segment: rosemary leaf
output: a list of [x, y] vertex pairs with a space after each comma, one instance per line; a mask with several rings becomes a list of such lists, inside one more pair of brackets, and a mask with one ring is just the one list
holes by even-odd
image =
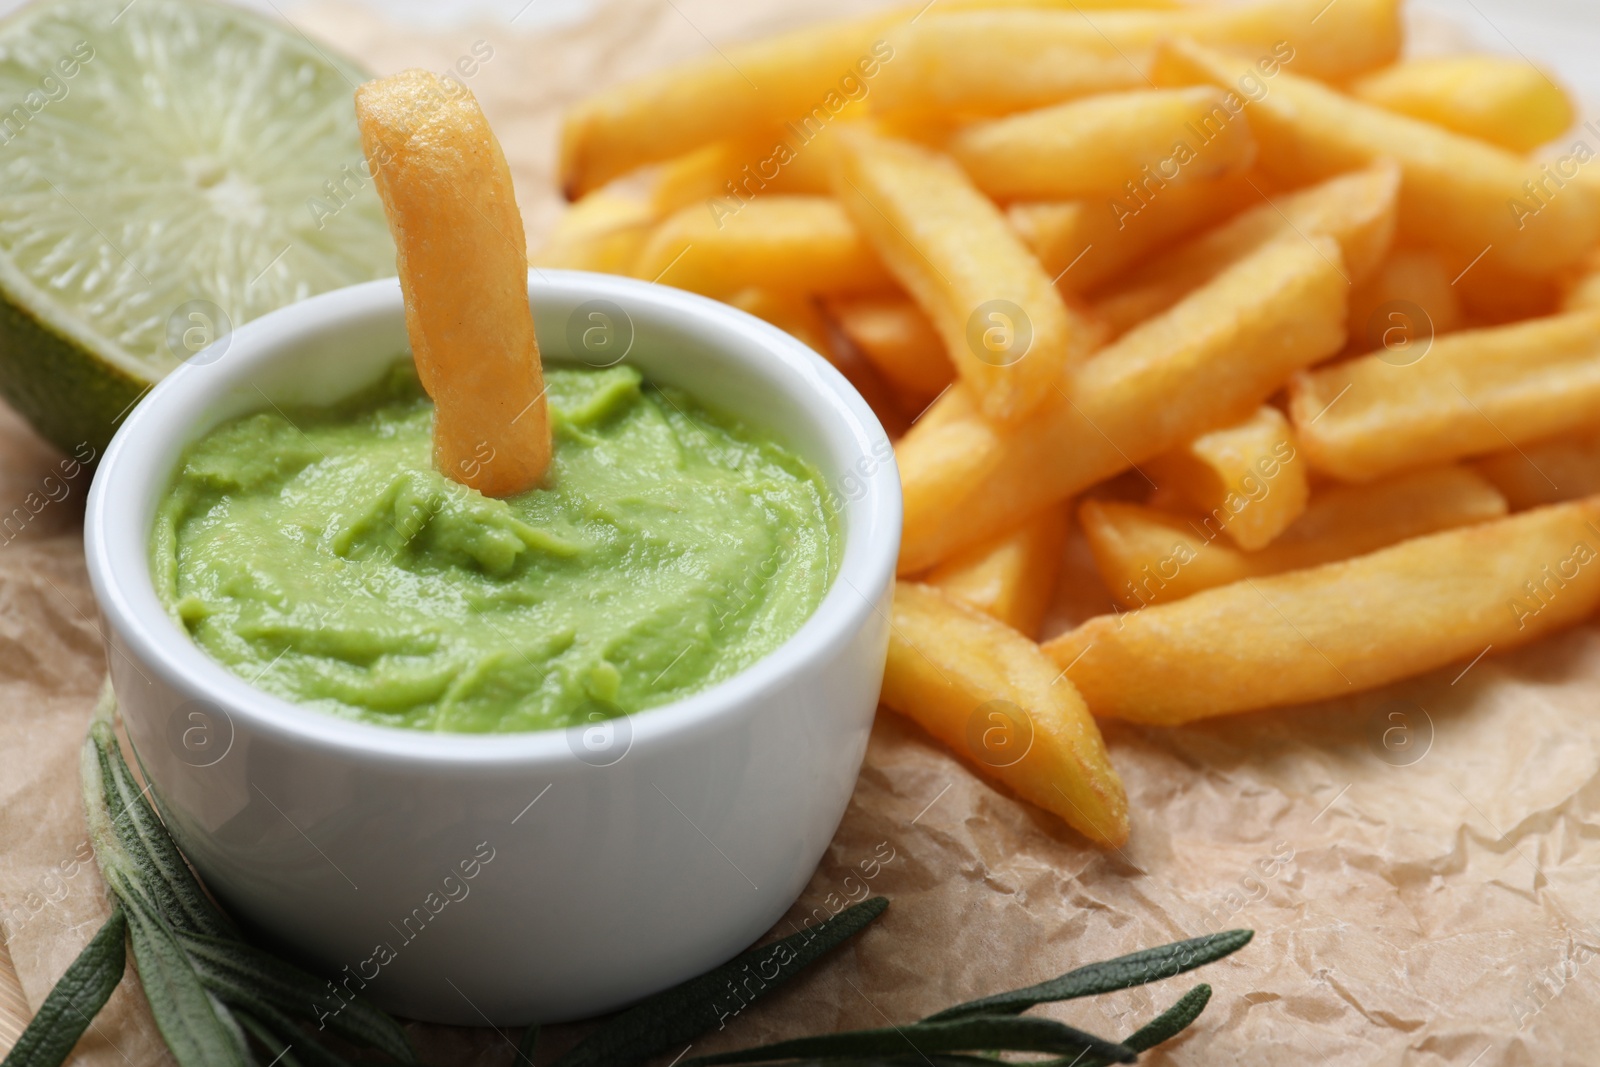
[[[1179, 1034], [1195, 1021], [1207, 1005], [1212, 993], [1211, 987], [1204, 983], [1192, 989], [1165, 1011], [1123, 1041], [1123, 1045], [1142, 1053]], [[1070, 1067], [1106, 1067], [1111, 1061], [1095, 1058], [1090, 1058]], [[1050, 1067], [1050, 1065], [1036, 1064], [1028, 1067]], [[1063, 1063], [1060, 1067], [1069, 1067]]]
[[264, 1024], [244, 1012], [236, 1012], [236, 1017], [245, 1030], [270, 1054], [278, 1058], [272, 1060], [273, 1067], [302, 1067], [302, 1062], [293, 1052], [293, 1045], [282, 1040]]
[[1254, 935], [1251, 930], [1233, 930], [1178, 942], [1078, 968], [1046, 982], [960, 1004], [928, 1017], [929, 1022], [983, 1015], [1018, 1014], [1039, 1004], [1116, 991], [1174, 976], [1227, 956], [1246, 945]]
[[[144, 991], [159, 1031], [180, 1067], [245, 1067], [250, 1062], [245, 1044], [232, 1020], [223, 1020], [176, 940], [161, 909], [164, 905], [185, 914], [183, 895], [170, 884], [167, 855], [158, 860], [151, 853], [146, 838], [163, 836], [173, 858], [177, 850], [134, 785], [110, 724], [103, 717], [104, 695], [84, 747], [82, 763], [84, 795], [91, 843], [105, 879], [125, 910], [128, 937]], [[183, 871], [196, 895], [200, 893], [185, 865]]]
[[1191, 990], [1160, 1015], [1124, 1040], [1124, 1044], [1140, 1052], [1146, 1051], [1175, 1036], [1194, 1022], [1206, 1007], [1212, 994], [1212, 989], [1208, 984], [1202, 983]]
[[129, 935], [139, 976], [158, 1030], [180, 1067], [247, 1067], [252, 1061], [234, 1026], [220, 1017], [216, 1006], [168, 926], [138, 897], [122, 901], [129, 912]]
[[391, 1017], [361, 999], [342, 1000], [328, 991], [328, 983], [245, 943], [180, 932], [178, 938], [210, 991], [229, 1005], [260, 1015], [255, 1005], [260, 1002], [288, 1016], [314, 1023], [353, 1043], [373, 1048], [401, 1063], [414, 1063], [414, 1054], [403, 1031]]
[[983, 1051], [1045, 1052], [1063, 1056], [1096, 1056], [1110, 1062], [1133, 1062], [1137, 1055], [1132, 1049], [1049, 1019], [1006, 1015], [977, 1017], [844, 1032], [791, 1040], [692, 1060], [684, 1067], [706, 1067], [802, 1059], [868, 1058], [913, 1053], [924, 1056], [936, 1053]]
[[861, 902], [813, 928], [741, 954], [722, 966], [644, 1000], [603, 1025], [557, 1061], [551, 1067], [630, 1067], [658, 1054], [673, 1050], [740, 1011], [751, 1001], [770, 993], [835, 947], [850, 939], [879, 916], [888, 905], [888, 899], [880, 897]]
[[127, 925], [124, 909], [114, 903], [110, 917], [55, 985], [0, 1067], [56, 1067], [64, 1063], [79, 1039], [119, 983], [125, 971], [125, 940]]
[[100, 780], [100, 788], [117, 842], [138, 873], [142, 886], [163, 918], [173, 927], [218, 937], [237, 936], [231, 924], [202, 892], [168, 832], [145, 799], [123, 757], [115, 734], [109, 722], [97, 721], [91, 725], [87, 747], [93, 749]]
[[282, 1054], [287, 1059], [297, 1059], [311, 1067], [353, 1067], [349, 1061], [306, 1037], [296, 1022], [265, 1003], [258, 1003], [245, 1007], [230, 1005], [231, 1014], [246, 1027], [267, 1052], [269, 1060]]

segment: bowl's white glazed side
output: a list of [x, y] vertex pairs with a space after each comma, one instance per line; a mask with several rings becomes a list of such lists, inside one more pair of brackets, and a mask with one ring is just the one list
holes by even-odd
[[[478, 737], [427, 735], [344, 722], [264, 695], [204, 656], [161, 611], [150, 587], [146, 545], [154, 506], [184, 446], [216, 423], [247, 410], [329, 400], [370, 383], [405, 347], [396, 283], [372, 283], [296, 305], [240, 330], [215, 362], [183, 368], [141, 405], [108, 453], [91, 497], [88, 530], [91, 574], [109, 624], [112, 672], [134, 747], [189, 857], [221, 898], [241, 916], [401, 1014], [462, 1024], [518, 1023], [595, 1014], [701, 971], [753, 941], [795, 900], [836, 829], [860, 766], [881, 680], [899, 520], [898, 480], [877, 423], [832, 369], [772, 327], [696, 297], [624, 280], [549, 272], [531, 282], [544, 350], [559, 360], [569, 347], [543, 327], [599, 293], [627, 310], [637, 337], [629, 359], [654, 380], [682, 386], [705, 402], [768, 428], [819, 466], [841, 495], [846, 546], [835, 587], [796, 637], [748, 671], [690, 699], [625, 719], [632, 746], [609, 767], [578, 759], [574, 732]], [[182, 739], [195, 726], [213, 733], [201, 756]]]

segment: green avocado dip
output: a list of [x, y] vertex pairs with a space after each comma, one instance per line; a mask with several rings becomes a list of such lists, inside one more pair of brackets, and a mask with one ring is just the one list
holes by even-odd
[[645, 384], [632, 368], [546, 369], [555, 451], [547, 486], [501, 501], [449, 481], [430, 467], [432, 407], [406, 361], [377, 386], [335, 407], [257, 412], [224, 424], [189, 448], [157, 515], [152, 541], [153, 577], [166, 606], [204, 651], [261, 689], [344, 718], [427, 730], [483, 733], [563, 727], [670, 702], [724, 680], [763, 657], [795, 633], [823, 599], [838, 564], [837, 521], [820, 475], [801, 458], [753, 428], [707, 410], [679, 391]]

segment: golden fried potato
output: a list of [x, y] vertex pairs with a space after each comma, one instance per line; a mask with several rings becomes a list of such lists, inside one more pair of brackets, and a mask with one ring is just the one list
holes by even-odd
[[1559, 309], [1564, 312], [1591, 310], [1600, 310], [1600, 249], [1592, 252], [1581, 261], [1561, 280]]
[[1290, 412], [1301, 447], [1312, 466], [1348, 481], [1363, 481], [1396, 471], [1491, 452], [1582, 429], [1600, 420], [1600, 312], [1578, 312], [1501, 327], [1459, 332], [1436, 339], [1428, 349], [1376, 353], [1298, 375], [1290, 386]]
[[837, 298], [826, 303], [826, 312], [842, 332], [900, 395], [920, 410], [947, 388], [955, 378], [955, 369], [946, 352], [943, 341], [923, 311], [913, 302], [900, 296]]
[[1253, 551], [1267, 546], [1304, 512], [1310, 493], [1305, 464], [1299, 457], [1288, 421], [1277, 408], [1265, 405], [1241, 423], [1205, 433], [1182, 446], [1156, 457], [1145, 466], [1145, 472], [1160, 488], [1176, 490], [1205, 516], [1203, 524], [1209, 530], [1226, 534], [1238, 547]]
[[1296, 239], [1271, 244], [1239, 263], [1159, 317], [1140, 326], [1071, 372], [1064, 397], [1014, 427], [996, 427], [979, 419], [940, 416], [941, 406], [965, 403], [953, 388], [896, 446], [906, 505], [900, 572], [916, 573], [940, 562], [957, 551], [1005, 531], [1030, 514], [1210, 430], [1238, 422], [1250, 414], [1296, 370], [1322, 360], [1343, 347], [1347, 291], [1338, 245], [1328, 238]]
[[994, 617], [1030, 638], [1036, 636], [1052, 597], [1063, 557], [1068, 524], [1065, 508], [1055, 504], [997, 538], [958, 554], [929, 573], [924, 582]]
[[1600, 493], [1600, 432], [1552, 439], [1489, 455], [1473, 464], [1476, 471], [1504, 493], [1512, 508], [1519, 510], [1571, 500]]
[[891, 271], [932, 320], [960, 377], [971, 386], [986, 417], [1014, 422], [1057, 395], [1064, 368], [1081, 362], [1098, 342], [1098, 330], [1067, 307], [1058, 291], [994, 206], [951, 160], [911, 143], [885, 139], [860, 130], [838, 131], [835, 189], [841, 202]]
[[1352, 284], [1365, 280], [1376, 269], [1390, 249], [1395, 229], [1400, 178], [1397, 169], [1384, 161], [1373, 166], [1258, 205], [1129, 272], [1112, 289], [1098, 295], [1093, 305], [1095, 314], [1118, 334], [1166, 309], [1226, 268], [1270, 241], [1293, 237], [1330, 236], [1337, 240], [1342, 251], [1345, 275]]
[[[1410, 241], [1453, 251], [1469, 259], [1488, 252], [1504, 268], [1534, 275], [1551, 274], [1579, 260], [1600, 238], [1600, 196], [1586, 183], [1568, 182], [1561, 189], [1541, 166], [1498, 147], [1350, 98], [1322, 84], [1283, 69], [1270, 79], [1267, 89], [1245, 109], [1260, 148], [1260, 167], [1287, 183], [1312, 181], [1389, 158], [1398, 162], [1402, 172], [1400, 231]], [[1151, 77], [1161, 86], [1209, 84], [1230, 88], [1256, 72], [1246, 61], [1184, 41], [1168, 41], [1159, 46]]]
[[1479, 655], [1515, 647], [1590, 617], [1600, 601], [1600, 500], [1593, 497], [1414, 539], [1354, 559], [1210, 589], [1174, 602], [1116, 616], [1099, 616], [1044, 647], [1078, 687], [1095, 714], [1154, 724], [1177, 724], [1214, 716], [1344, 696]]
[[1464, 256], [1444, 256], [1447, 273], [1454, 272], [1455, 279], [1452, 284], [1460, 299], [1464, 321], [1476, 327], [1504, 325], [1528, 319], [1550, 316], [1562, 311], [1563, 280], [1570, 277], [1573, 266], [1554, 273], [1531, 274], [1510, 269], [1498, 262], [1492, 253], [1473, 264]]
[[827, 322], [815, 300], [806, 295], [751, 286], [728, 295], [725, 299], [727, 303], [778, 327], [809, 346], [838, 369], [867, 402], [891, 437], [898, 437], [908, 427], [909, 418], [897, 394], [871, 364], [846, 347], [836, 344]]
[[1359, 556], [1413, 537], [1502, 517], [1508, 511], [1506, 499], [1490, 482], [1464, 467], [1450, 466], [1410, 472], [1364, 485], [1334, 485], [1317, 492], [1300, 518], [1266, 548], [1248, 553], [1223, 542], [1215, 525], [1198, 518], [1115, 501], [1085, 500], [1078, 515], [1104, 584], [1125, 606], [1136, 607], [1181, 599], [1205, 589]]
[[790, 129], [790, 150], [799, 155], [818, 134], [859, 111], [896, 51], [886, 38], [890, 28], [905, 21], [899, 12], [816, 26], [760, 41], [724, 48], [701, 58], [615, 86], [585, 99], [567, 113], [561, 134], [559, 173], [564, 194], [571, 200], [645, 164], [671, 159], [717, 141], [745, 141], [771, 130]]
[[730, 293], [726, 299], [728, 304], [776, 326], [800, 340], [834, 364], [838, 362], [825, 320], [811, 297], [791, 292], [780, 292], [752, 286]]
[[[936, 8], [888, 37], [895, 54], [874, 86], [869, 105], [875, 114], [994, 117], [1098, 93], [1149, 87], [1137, 63], [1117, 54], [1104, 40], [1086, 32], [1081, 17], [1070, 11], [1009, 9], [939, 12]], [[1004, 55], [1004, 66], [994, 65], [996, 55]]]
[[744, 139], [721, 141], [709, 144], [664, 163], [653, 182], [652, 203], [659, 217], [666, 217], [689, 205], [701, 204], [716, 220], [734, 217], [746, 203], [763, 196], [792, 195], [826, 195], [830, 192], [827, 137], [818, 137], [802, 151], [793, 150], [794, 135], [786, 130], [773, 130]]
[[872, 248], [838, 202], [828, 197], [796, 196], [766, 196], [747, 203], [735, 217], [718, 218], [702, 204], [691, 204], [662, 221], [651, 234], [632, 267], [633, 276], [708, 295], [720, 297], [750, 286], [782, 292], [830, 294], [883, 291], [894, 285]]
[[1401, 356], [1413, 346], [1430, 343], [1433, 337], [1459, 329], [1464, 315], [1458, 293], [1440, 256], [1431, 250], [1395, 249], [1370, 277], [1356, 287], [1351, 294], [1349, 332], [1352, 352], [1363, 353], [1381, 349]]
[[1225, 107], [1225, 92], [1212, 86], [1172, 90], [1143, 90], [1103, 94], [967, 126], [949, 141], [947, 149], [984, 193], [1001, 200], [1119, 196], [1129, 182], [1137, 186], [1147, 182], [1162, 187], [1217, 179], [1246, 170], [1254, 159], [1255, 145], [1246, 119]]
[[[959, 423], [971, 423], [976, 432], [972, 440], [991, 440], [972, 393], [958, 382], [954, 382], [941, 395], [920, 414], [916, 424], [924, 428], [922, 432], [928, 433], [945, 426], [952, 426]], [[983, 444], [980, 451], [989, 447]]]
[[1487, 55], [1459, 55], [1408, 60], [1358, 78], [1348, 86], [1350, 94], [1366, 102], [1522, 153], [1559, 137], [1574, 123], [1575, 112], [1566, 93], [1544, 72], [1525, 59]]
[[1058, 201], [1016, 201], [1005, 209], [1008, 221], [1064, 293], [1084, 293], [1124, 272], [1128, 267], [1163, 245], [1188, 236], [1219, 218], [1227, 218], [1262, 199], [1255, 179], [1245, 174], [1235, 174], [1217, 180], [1181, 183], [1162, 190], [1159, 196], [1100, 198]]
[[601, 188], [579, 199], [563, 213], [546, 243], [529, 261], [536, 267], [583, 270], [623, 274], [630, 270], [659, 217], [649, 200]]
[[470, 90], [447, 86], [430, 71], [410, 70], [363, 84], [356, 90], [355, 109], [363, 146], [395, 242], [409, 338], [420, 381], [434, 402], [434, 463], [439, 473], [491, 496], [509, 496], [537, 486], [549, 466], [552, 449], [539, 353], [528, 297], [528, 265], [523, 224], [516, 204], [511, 174], [499, 145]]
[[927, 586], [901, 581], [895, 591], [890, 644], [882, 694], [882, 703], [912, 719], [984, 775], [1005, 785], [1021, 798], [1054, 813], [1097, 844], [1119, 848], [1128, 837], [1127, 803], [1121, 781], [1111, 766], [1099, 730], [1077, 693], [1035, 643], [994, 619]]
[[1244, 4], [1192, 4], [1175, 11], [1122, 11], [1042, 10], [1010, 7], [979, 11], [942, 10], [938, 4], [888, 36], [896, 55], [885, 65], [868, 101], [875, 111], [925, 111], [938, 114], [997, 115], [1046, 106], [1088, 94], [1149, 87], [1144, 70], [1151, 49], [1163, 38], [1182, 35], [1247, 56], [1264, 71], [1286, 63], [1306, 75], [1334, 79], [1348, 78], [1391, 63], [1399, 52], [1401, 33], [1396, 0], [1260, 0]]

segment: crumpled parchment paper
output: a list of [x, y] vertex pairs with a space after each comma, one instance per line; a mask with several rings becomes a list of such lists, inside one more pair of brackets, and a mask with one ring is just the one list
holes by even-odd
[[[1082, 963], [1217, 929], [1252, 927], [1258, 936], [1243, 952], [1196, 975], [1054, 1009], [1052, 1015], [1111, 1036], [1124, 1036], [1202, 979], [1217, 993], [1195, 1029], [1144, 1061], [1152, 1064], [1489, 1065], [1594, 1063], [1600, 1040], [1600, 631], [1594, 624], [1537, 645], [1347, 700], [1169, 730], [1105, 724], [1112, 756], [1127, 785], [1134, 829], [1126, 850], [1100, 853], [1052, 817], [992, 789], [911, 724], [881, 713], [855, 796], [831, 849], [780, 931], [873, 893], [892, 897], [892, 909], [852, 946], [694, 1045], [695, 1054], [811, 1032], [910, 1021], [959, 1000], [1042, 979]], [[68, 477], [61, 458], [0, 410], [0, 516], [22, 506], [29, 519], [0, 537], [0, 912], [16, 982], [0, 953], [0, 1051], [107, 914], [103, 885], [87, 850], [78, 786], [78, 752], [105, 664], [97, 613], [85, 579], [80, 531], [87, 475]], [[504, 142], [534, 243], [560, 210], [551, 175], [556, 124], [563, 107], [596, 87], [726, 42], [850, 11], [847, 0], [740, 4], [607, 0], [586, 13], [556, 0], [535, 0], [514, 23], [418, 33], [331, 3], [286, 8], [298, 26], [385, 71], [418, 64], [441, 71], [482, 41], [495, 50], [470, 81]], [[130, 975], [79, 1047], [76, 1063], [143, 1067], [169, 1061]], [[412, 1026], [427, 1062], [482, 1065], [513, 1063], [516, 1033]], [[1073, 545], [1053, 623], [1057, 630], [1109, 606], [1080, 541]], [[582, 1026], [552, 1029], [542, 1047], [554, 1055], [582, 1034]]]

